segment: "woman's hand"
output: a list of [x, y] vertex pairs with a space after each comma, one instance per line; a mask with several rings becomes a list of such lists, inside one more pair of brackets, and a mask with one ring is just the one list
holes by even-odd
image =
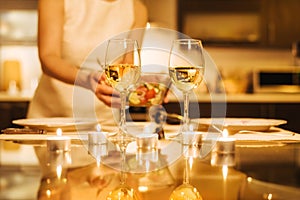
[[106, 82], [105, 76], [103, 73], [100, 77], [100, 78], [97, 85], [96, 86], [95, 90], [95, 94], [99, 100], [100, 100], [106, 105], [112, 107], [120, 107], [120, 102], [119, 93], [115, 90]]

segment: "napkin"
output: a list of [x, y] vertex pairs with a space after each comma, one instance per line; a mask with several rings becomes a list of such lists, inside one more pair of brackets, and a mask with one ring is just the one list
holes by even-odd
[[254, 141], [300, 141], [300, 134], [290, 131], [276, 127], [272, 127], [269, 131], [265, 132], [251, 131], [241, 131], [233, 135], [229, 136], [230, 137], [235, 138], [238, 142], [239, 140], [243, 141], [247, 140]]

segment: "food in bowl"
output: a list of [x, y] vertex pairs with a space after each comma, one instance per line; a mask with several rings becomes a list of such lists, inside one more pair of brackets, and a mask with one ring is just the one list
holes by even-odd
[[161, 83], [153, 82], [144, 82], [146, 83], [141, 83], [136, 86], [132, 91], [130, 91], [128, 98], [129, 102], [129, 106], [137, 106], [141, 107], [141, 106], [145, 107], [160, 104], [162, 103], [167, 91], [167, 86]]

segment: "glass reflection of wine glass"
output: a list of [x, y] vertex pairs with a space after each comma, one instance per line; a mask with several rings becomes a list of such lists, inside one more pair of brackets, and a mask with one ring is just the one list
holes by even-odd
[[126, 115], [125, 110], [127, 93], [129, 88], [137, 82], [140, 76], [141, 68], [140, 56], [137, 41], [132, 39], [111, 39], [108, 43], [105, 60], [105, 72], [107, 80], [112, 87], [120, 93], [121, 102], [120, 115], [119, 131], [108, 139], [114, 143], [129, 143], [135, 140], [130, 134], [128, 134], [126, 127]]
[[169, 73], [172, 81], [176, 88], [183, 92], [184, 102], [184, 111], [183, 122], [180, 135], [183, 132], [189, 131], [189, 93], [200, 84], [203, 79], [204, 73], [204, 60], [202, 43], [200, 40], [192, 39], [177, 39], [179, 40], [174, 40], [172, 46], [169, 57]]
[[126, 163], [126, 151], [127, 145], [136, 139], [127, 132], [126, 123], [126, 115], [125, 110], [127, 93], [129, 88], [133, 85], [139, 80], [141, 71], [140, 57], [138, 45], [136, 40], [130, 39], [111, 39], [108, 43], [105, 60], [105, 72], [107, 80], [113, 88], [117, 90], [120, 94], [121, 101], [120, 116], [119, 130], [115, 135], [109, 136], [108, 140], [115, 144], [119, 147], [122, 160], [121, 161], [121, 170], [120, 185], [115, 189], [108, 194], [107, 200], [121, 200], [119, 199], [133, 200], [137, 199], [135, 191], [133, 189], [126, 185], [126, 171], [125, 167]]
[[133, 188], [129, 187], [126, 183], [126, 151], [127, 145], [119, 145], [121, 153], [122, 160], [121, 161], [120, 180], [120, 184], [113, 190], [109, 193], [106, 199], [107, 200], [138, 200], [138, 197], [136, 193]]
[[183, 183], [174, 189], [169, 199], [170, 200], [202, 200], [202, 198], [200, 194], [197, 189], [192, 185], [191, 185], [189, 180], [190, 176], [190, 171], [193, 161], [194, 158], [198, 157], [202, 143], [202, 134], [197, 133], [193, 132], [185, 132], [183, 133], [182, 146], [183, 150], [184, 166], [183, 179]]

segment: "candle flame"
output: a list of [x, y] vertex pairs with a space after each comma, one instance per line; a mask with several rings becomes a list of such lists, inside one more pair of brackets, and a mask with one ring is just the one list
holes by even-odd
[[47, 189], [46, 192], [47, 199], [48, 198], [52, 197], [51, 196], [51, 190]]
[[59, 165], [56, 167], [56, 172], [58, 180], [59, 179], [61, 179], [62, 171], [62, 167], [63, 166]]
[[228, 174], [228, 166], [227, 165], [223, 165], [222, 168], [222, 173], [224, 182], [227, 178]]
[[224, 137], [228, 137], [229, 134], [227, 129], [224, 129], [222, 132], [222, 136]]
[[193, 164], [193, 157], [190, 157], [189, 160], [189, 168], [191, 171]]
[[62, 136], [62, 129], [60, 128], [59, 127], [56, 131], [56, 135], [58, 136]]

